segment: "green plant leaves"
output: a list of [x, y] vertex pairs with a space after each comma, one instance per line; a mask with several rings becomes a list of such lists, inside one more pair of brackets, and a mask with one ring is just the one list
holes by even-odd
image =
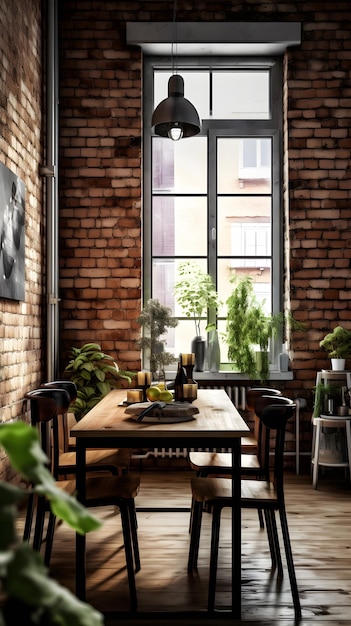
[[[0, 614], [0, 626], [12, 626], [19, 623], [31, 626], [38, 624], [49, 626], [99, 626], [103, 624], [103, 616], [88, 605], [79, 601], [76, 597], [49, 577], [47, 568], [43, 564], [42, 556], [25, 543], [17, 543], [16, 528], [17, 506], [29, 493], [11, 484], [0, 482], [0, 575], [3, 593]], [[45, 466], [47, 459], [41, 448], [37, 432], [35, 428], [20, 421], [0, 425], [0, 444], [5, 450], [14, 469], [25, 478], [34, 483], [33, 491], [48, 498], [52, 510], [56, 516], [66, 521], [73, 529], [82, 534], [98, 528], [102, 524], [73, 497], [59, 489], [51, 474]]]
[[320, 341], [320, 346], [328, 352], [330, 358], [349, 358], [351, 355], [351, 331], [344, 328], [338, 325], [332, 332], [327, 334], [324, 339]]
[[[20, 608], [14, 610], [25, 613], [31, 624], [44, 623], [48, 626], [57, 624], [64, 626], [101, 626], [103, 622], [103, 616], [90, 606], [81, 602], [70, 592], [48, 576], [48, 570], [43, 564], [41, 556], [33, 551], [27, 544], [21, 544], [14, 550], [12, 559], [9, 563], [5, 588], [7, 594], [12, 598], [16, 598]], [[21, 617], [17, 611], [17, 619]]]
[[78, 392], [77, 398], [69, 409], [75, 414], [77, 420], [81, 419], [89, 410], [95, 406], [102, 397], [107, 394], [110, 390], [119, 386], [123, 379], [130, 383], [135, 373], [124, 371], [119, 369], [112, 356], [105, 354], [101, 349], [101, 345], [94, 343], [88, 343], [79, 348], [71, 347], [71, 359], [64, 370], [69, 373], [70, 380], [76, 384]]
[[[47, 459], [41, 448], [36, 429], [22, 422], [14, 422], [0, 425], [0, 444], [5, 450], [14, 469], [26, 479], [35, 485], [33, 490], [42, 495], [46, 495], [57, 512], [57, 516], [64, 520], [77, 532], [84, 533], [99, 528], [102, 524], [74, 498], [64, 493], [57, 486], [51, 473], [45, 466]], [[7, 498], [16, 494], [11, 486], [3, 484], [0, 494], [5, 499], [4, 490], [7, 490]]]
[[186, 316], [194, 319], [196, 335], [200, 336], [200, 320], [208, 310], [217, 311], [219, 304], [219, 298], [212, 278], [208, 273], [204, 272], [198, 264], [194, 262], [187, 261], [179, 264], [178, 271], [179, 278], [175, 284], [174, 288], [177, 301]]

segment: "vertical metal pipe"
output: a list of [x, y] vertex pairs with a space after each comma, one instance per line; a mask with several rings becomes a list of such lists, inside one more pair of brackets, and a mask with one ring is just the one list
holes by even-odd
[[47, 358], [47, 380], [53, 380], [59, 376], [59, 267], [58, 240], [59, 221], [58, 210], [58, 17], [58, 0], [48, 0], [47, 7], [47, 60], [46, 77], [47, 99], [47, 120], [46, 165], [43, 169], [46, 176], [46, 215], [47, 237]]

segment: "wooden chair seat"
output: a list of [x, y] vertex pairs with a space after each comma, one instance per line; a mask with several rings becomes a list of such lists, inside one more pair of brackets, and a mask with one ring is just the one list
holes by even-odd
[[[202, 477], [194, 477], [191, 482], [192, 493], [196, 501], [204, 503], [210, 501], [220, 500], [223, 507], [231, 506], [232, 498], [232, 483], [231, 479], [220, 477], [207, 477], [205, 481]], [[241, 481], [241, 504], [242, 508], [253, 508], [257, 503], [262, 509], [277, 502], [277, 498], [274, 486], [270, 482], [245, 479]]]
[[241, 439], [241, 450], [243, 454], [257, 454], [257, 441], [256, 437], [252, 434], [247, 436], [243, 436]]
[[[204, 471], [206, 467], [206, 475], [211, 475], [214, 473], [218, 473], [231, 474], [232, 470], [232, 455], [230, 452], [226, 453], [210, 452], [198, 452], [194, 453], [190, 453], [189, 456], [191, 467], [199, 473]], [[241, 454], [241, 468], [244, 470], [259, 470], [260, 468], [259, 462], [257, 456], [254, 454]]]
[[[129, 469], [131, 452], [129, 449], [89, 449], [86, 453], [86, 459], [87, 471], [92, 471], [105, 470], [115, 473], [113, 474], [127, 473]], [[76, 452], [71, 451], [59, 453], [58, 464], [58, 471], [59, 475], [64, 474], [76, 474]]]

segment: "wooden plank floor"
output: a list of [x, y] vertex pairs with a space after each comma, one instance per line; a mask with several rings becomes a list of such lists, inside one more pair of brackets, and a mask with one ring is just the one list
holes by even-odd
[[[223, 620], [217, 618], [188, 619], [175, 613], [206, 610], [210, 525], [210, 516], [205, 514], [201, 538], [198, 573], [190, 576], [186, 573], [189, 542], [189, 513], [138, 512], [138, 528], [142, 570], [136, 576], [139, 610], [143, 612], [154, 611], [152, 618], [128, 620], [128, 590], [119, 516], [111, 510], [100, 508], [95, 513], [105, 522], [100, 530], [88, 536], [87, 547], [88, 580], [87, 601], [106, 614], [106, 626], [121, 624], [201, 624], [216, 625]], [[286, 475], [286, 497], [289, 525], [303, 615], [300, 625], [342, 626], [351, 625], [351, 490], [343, 474], [329, 475], [320, 478], [318, 491], [312, 489], [310, 476]], [[270, 559], [265, 531], [259, 529], [257, 512], [243, 511], [242, 530], [242, 623], [278, 626], [292, 626], [295, 622], [287, 572], [280, 586], [270, 569]], [[136, 503], [138, 507], [175, 505], [186, 508], [190, 504], [189, 471], [147, 471], [142, 472], [142, 487]], [[63, 524], [56, 529], [50, 574], [73, 591], [75, 578], [75, 534]], [[218, 608], [228, 606], [230, 599], [230, 518], [227, 510], [223, 516], [221, 534], [216, 602]], [[161, 611], [175, 612], [174, 618], [159, 621], [156, 614]], [[108, 618], [117, 610], [127, 611], [123, 617]]]

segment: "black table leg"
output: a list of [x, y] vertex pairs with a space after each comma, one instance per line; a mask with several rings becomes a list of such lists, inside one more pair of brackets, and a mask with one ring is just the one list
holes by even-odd
[[[83, 601], [86, 599], [86, 537], [76, 532], [76, 596]], [[76, 484], [78, 500], [83, 503], [85, 502], [85, 496], [86, 452], [85, 444], [81, 438], [77, 437], [76, 444]]]
[[241, 478], [240, 469], [241, 447], [241, 438], [233, 438], [232, 451], [232, 462], [233, 468], [232, 491], [233, 504], [232, 513], [232, 610], [234, 619], [241, 620]]

